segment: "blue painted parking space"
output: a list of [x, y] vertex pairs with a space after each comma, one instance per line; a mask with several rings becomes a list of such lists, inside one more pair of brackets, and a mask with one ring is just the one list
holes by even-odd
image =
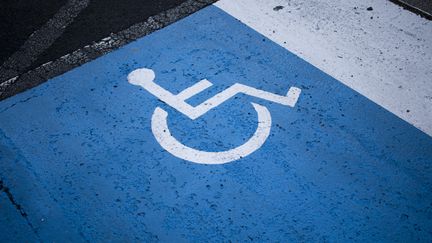
[[11, 242], [17, 240], [21, 242], [30, 241], [34, 242], [38, 240], [36, 236], [25, 220], [22, 217], [19, 212], [17, 212], [13, 206], [14, 205], [10, 205], [9, 200], [3, 192], [0, 196], [0, 205], [3, 205], [0, 208], [0, 213], [2, 217], [0, 219], [0, 224], [2, 227], [0, 238], [0, 242]]
[[[428, 241], [432, 239], [432, 138], [256, 32], [214, 6], [210, 6], [184, 19], [30, 90], [0, 102], [0, 176], [17, 198], [42, 240], [65, 239], [86, 241], [227, 241], [320, 241], [343, 242], [348, 240], [365, 241]], [[26, 183], [19, 183], [17, 178], [25, 179]]]

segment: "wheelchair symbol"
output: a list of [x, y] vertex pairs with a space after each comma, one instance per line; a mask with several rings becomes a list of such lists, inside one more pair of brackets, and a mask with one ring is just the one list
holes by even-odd
[[[302, 90], [296, 87], [291, 87], [288, 91], [286, 96], [282, 96], [241, 84], [236, 83], [228, 88], [205, 101], [195, 107], [188, 104], [186, 100], [206, 89], [213, 85], [211, 82], [205, 79], [175, 95], [160, 86], [154, 82], [155, 74], [153, 70], [145, 68], [133, 70], [128, 76], [128, 82], [134, 85], [140, 86], [148, 91], [162, 101], [193, 120], [198, 118], [229, 99], [240, 93], [259, 98], [291, 107], [294, 107]], [[167, 123], [168, 113], [163, 109], [157, 106], [154, 111], [151, 120], [151, 129], [157, 141], [163, 148], [176, 157], [193, 162], [203, 164], [222, 164], [234, 161], [247, 156], [261, 147], [269, 136], [271, 127], [272, 120], [269, 110], [264, 106], [251, 102], [257, 114], [258, 125], [256, 130], [250, 139], [243, 144], [235, 148], [225, 151], [216, 152], [202, 151], [186, 146], [173, 137], [168, 127]]]

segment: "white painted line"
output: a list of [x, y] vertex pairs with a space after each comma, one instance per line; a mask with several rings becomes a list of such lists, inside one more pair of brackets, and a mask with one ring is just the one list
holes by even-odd
[[[307, 1], [297, 0], [286, 1], [278, 0], [220, 0], [215, 5], [293, 53], [299, 56], [396, 115], [432, 136], [432, 22], [422, 18], [386, 0], [367, 0], [363, 1], [347, 0], [342, 1], [320, 0]], [[369, 6], [373, 7], [373, 11], [366, 11]]]
[[18, 75], [35, 61], [40, 54], [50, 47], [57, 38], [61, 36], [67, 26], [72, 23], [75, 17], [77, 17], [80, 12], [88, 6], [90, 0], [69, 0], [45, 25], [31, 34], [30, 36], [22, 46], [0, 66], [0, 82], [4, 81]]
[[211, 86], [211, 83], [207, 80], [203, 80], [199, 83], [189, 88], [183, 93], [175, 95], [165, 89], [154, 82], [155, 78], [155, 74], [153, 70], [145, 68], [135, 70], [128, 75], [128, 82], [134, 85], [140, 86], [148, 91], [164, 102], [190, 118], [191, 119], [196, 119], [238, 94], [241, 93], [258, 98], [288, 106], [294, 107], [297, 101], [301, 91], [299, 88], [291, 87], [286, 96], [278, 95], [242, 84], [236, 83], [195, 107], [192, 106], [187, 103], [184, 98], [189, 98], [191, 94], [195, 94], [199, 91]]
[[184, 90], [175, 96], [178, 96], [176, 97], [182, 100], [186, 100], [195, 95], [196, 94], [197, 94], [212, 86], [213, 84], [209, 81], [205, 79]]
[[[150, 17], [145, 21], [133, 25], [128, 28], [116, 33], [114, 33], [100, 41], [83, 47], [71, 53], [65, 55], [51, 62], [49, 62], [25, 73], [17, 75], [13, 78], [9, 78], [6, 82], [2, 82], [2, 73], [0, 71], [0, 100], [4, 99], [25, 90], [33, 87], [67, 71], [116, 49], [132, 41], [149, 34], [191, 14], [215, 2], [217, 0], [203, 0], [199, 1], [193, 0], [186, 0], [181, 4]], [[3, 76], [11, 76], [10, 73]]]
[[167, 122], [168, 114], [167, 112], [159, 107], [156, 108], [153, 114], [151, 123], [152, 127], [152, 131], [156, 139], [161, 146], [170, 153], [175, 156], [182, 159], [196, 163], [203, 164], [222, 164], [234, 161], [245, 157], [257, 150], [264, 144], [270, 133], [271, 125], [271, 117], [270, 113], [266, 107], [253, 103], [252, 104], [257, 113], [258, 117], [257, 129], [250, 139], [245, 143], [235, 148], [225, 151], [211, 152], [198, 150], [187, 146], [183, 144], [173, 137], [169, 130]]

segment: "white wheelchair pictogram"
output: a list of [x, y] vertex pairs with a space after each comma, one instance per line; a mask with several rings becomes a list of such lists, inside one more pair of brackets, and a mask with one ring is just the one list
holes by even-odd
[[[155, 74], [153, 70], [145, 68], [135, 70], [128, 75], [128, 82], [134, 85], [140, 86], [155, 96], [163, 102], [167, 104], [191, 119], [195, 120], [214, 108], [238, 94], [241, 93], [290, 107], [294, 107], [302, 90], [296, 87], [291, 87], [288, 91], [286, 96], [282, 96], [241, 84], [236, 83], [200, 104], [194, 107], [188, 104], [186, 100], [212, 86], [211, 82], [205, 79], [184, 90], [178, 94], [173, 94], [154, 82], [155, 78]], [[269, 110], [264, 106], [251, 102], [257, 114], [257, 118], [258, 126], [252, 137], [243, 144], [235, 148], [226, 151], [214, 152], [198, 150], [184, 145], [172, 136], [167, 123], [168, 113], [163, 109], [157, 106], [154, 111], [151, 120], [151, 129], [157, 141], [163, 148], [176, 157], [193, 162], [203, 164], [221, 164], [231, 162], [247, 156], [261, 147], [269, 136], [271, 127], [272, 120]]]

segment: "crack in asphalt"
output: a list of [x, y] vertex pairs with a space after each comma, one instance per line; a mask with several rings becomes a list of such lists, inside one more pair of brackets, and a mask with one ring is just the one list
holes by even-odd
[[8, 187], [4, 185], [4, 184], [3, 180], [0, 180], [0, 191], [3, 191], [6, 195], [10, 202], [21, 215], [24, 219], [35, 235], [39, 242], [41, 242], [41, 240], [37, 231], [37, 230], [30, 221], [27, 214], [24, 209], [16, 200]]

